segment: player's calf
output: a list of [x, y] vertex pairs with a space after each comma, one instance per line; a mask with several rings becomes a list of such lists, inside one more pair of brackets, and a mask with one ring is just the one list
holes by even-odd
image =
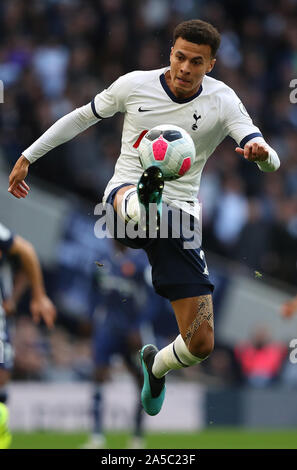
[[183, 334], [183, 338], [186, 345], [190, 353], [197, 357], [198, 357], [202, 360], [206, 359], [212, 353], [214, 346], [214, 332], [212, 328], [208, 324], [205, 320], [200, 326], [198, 330], [191, 336]]
[[210, 294], [195, 297], [182, 299], [172, 302], [181, 335], [185, 345], [190, 354], [200, 359], [200, 362], [208, 357], [212, 352], [214, 345], [214, 330], [213, 311], [212, 298]]

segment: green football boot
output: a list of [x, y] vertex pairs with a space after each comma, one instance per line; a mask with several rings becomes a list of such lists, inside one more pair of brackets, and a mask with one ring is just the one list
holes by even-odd
[[[155, 224], [155, 230], [159, 230], [161, 221], [162, 209], [162, 194], [164, 186], [164, 180], [162, 171], [157, 166], [151, 166], [145, 170], [139, 180], [137, 187], [138, 200], [143, 207], [144, 211], [141, 206], [141, 216], [140, 226], [144, 229], [149, 230], [149, 226]], [[155, 207], [150, 205], [155, 203]], [[151, 220], [150, 220], [150, 212], [151, 214]]]
[[152, 372], [152, 368], [155, 356], [158, 352], [158, 349], [153, 345], [144, 345], [140, 353], [141, 363], [143, 371], [144, 377], [144, 381], [142, 390], [141, 395], [141, 399], [143, 407], [147, 414], [152, 416], [156, 415], [160, 412], [165, 396], [166, 387], [165, 384], [165, 377], [159, 378], [155, 377]]
[[8, 449], [11, 443], [12, 437], [12, 436], [8, 429], [8, 425], [9, 415], [8, 409], [4, 403], [0, 403], [0, 449]]

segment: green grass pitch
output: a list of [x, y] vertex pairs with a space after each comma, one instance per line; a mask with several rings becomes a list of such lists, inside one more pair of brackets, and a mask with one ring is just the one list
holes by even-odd
[[[214, 428], [195, 433], [162, 432], [158, 433], [147, 433], [145, 436], [145, 445], [147, 449], [297, 449], [297, 430], [245, 430], [238, 428]], [[87, 433], [81, 433], [43, 432], [41, 431], [32, 433], [18, 432], [13, 433], [12, 449], [78, 449], [87, 440]], [[114, 449], [122, 449], [127, 448], [129, 441], [130, 434], [126, 432], [110, 432], [106, 434], [107, 440], [107, 448]]]

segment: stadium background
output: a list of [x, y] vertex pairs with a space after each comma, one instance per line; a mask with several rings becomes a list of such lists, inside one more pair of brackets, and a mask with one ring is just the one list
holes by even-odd
[[[37, 329], [28, 321], [27, 296], [23, 299], [12, 326], [16, 357], [10, 404], [13, 427], [25, 429], [71, 428], [87, 430], [88, 387], [93, 373], [90, 352], [90, 328], [87, 305], [94, 261], [100, 259], [103, 248], [93, 234], [95, 205], [100, 201], [120, 149], [122, 116], [117, 116], [87, 130], [84, 134], [54, 150], [30, 168], [29, 182], [32, 190], [27, 200], [17, 201], [7, 195], [7, 176], [19, 154], [57, 119], [71, 110], [88, 102], [120, 75], [134, 69], [151, 69], [167, 65], [174, 26], [183, 19], [200, 18], [212, 22], [222, 34], [222, 43], [212, 76], [222, 80], [235, 89], [268, 142], [277, 150], [281, 160], [281, 169], [273, 174], [264, 174], [235, 154], [233, 141], [225, 140], [210, 159], [204, 171], [199, 197], [203, 205], [203, 243], [211, 273], [216, 283], [216, 348], [211, 358], [200, 367], [172, 374], [169, 383], [174, 391], [185, 385], [189, 398], [186, 406], [177, 392], [174, 397], [173, 410], [179, 405], [188, 418], [177, 417], [171, 422], [171, 408], [160, 414], [159, 426], [148, 419], [147, 427], [187, 432], [229, 425], [248, 428], [293, 429], [292, 445], [296, 447], [297, 411], [296, 407], [297, 365], [289, 361], [289, 342], [296, 337], [296, 318], [284, 321], [280, 317], [280, 304], [296, 292], [297, 226], [297, 106], [290, 102], [290, 82], [297, 74], [297, 5], [295, 0], [250, 2], [212, 1], [47, 0], [0, 2], [0, 78], [4, 84], [4, 102], [0, 108], [1, 221], [33, 242], [42, 260], [49, 293], [59, 307], [59, 320], [55, 332], [49, 334], [42, 328]], [[239, 362], [241, 341], [266, 343], [280, 358], [276, 367], [255, 380]], [[79, 393], [81, 420], [75, 400], [66, 417], [50, 422], [48, 415], [64, 406], [58, 398], [67, 396], [69, 381]], [[109, 406], [119, 405], [119, 415], [107, 422], [108, 430], [122, 429], [128, 411], [120, 407], [121, 388]], [[169, 313], [160, 317], [155, 328], [162, 341], [174, 333], [175, 326]], [[120, 361], [115, 361], [114, 382], [120, 387], [124, 380], [129, 391], [129, 381]], [[56, 401], [48, 408], [43, 394], [56, 384]], [[30, 412], [22, 419], [21, 396], [34, 397], [26, 403]], [[250, 445], [270, 445], [256, 436]], [[281, 436], [290, 443], [284, 431], [278, 431], [277, 447]], [[214, 447], [219, 447], [222, 436], [215, 439]], [[34, 436], [25, 443], [34, 447]], [[196, 446], [202, 445], [197, 436]]]

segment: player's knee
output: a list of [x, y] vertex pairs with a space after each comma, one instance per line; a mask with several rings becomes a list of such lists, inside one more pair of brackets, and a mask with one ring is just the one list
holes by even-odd
[[190, 343], [189, 348], [190, 353], [197, 357], [201, 359], [206, 359], [212, 352], [214, 348], [214, 339], [213, 335], [209, 335], [206, 337], [199, 338], [195, 340], [194, 340]]
[[135, 189], [135, 186], [133, 185], [128, 185], [118, 190], [115, 196], [113, 205], [116, 212], [120, 213], [123, 200], [125, 197], [125, 193], [129, 191], [131, 189]]

